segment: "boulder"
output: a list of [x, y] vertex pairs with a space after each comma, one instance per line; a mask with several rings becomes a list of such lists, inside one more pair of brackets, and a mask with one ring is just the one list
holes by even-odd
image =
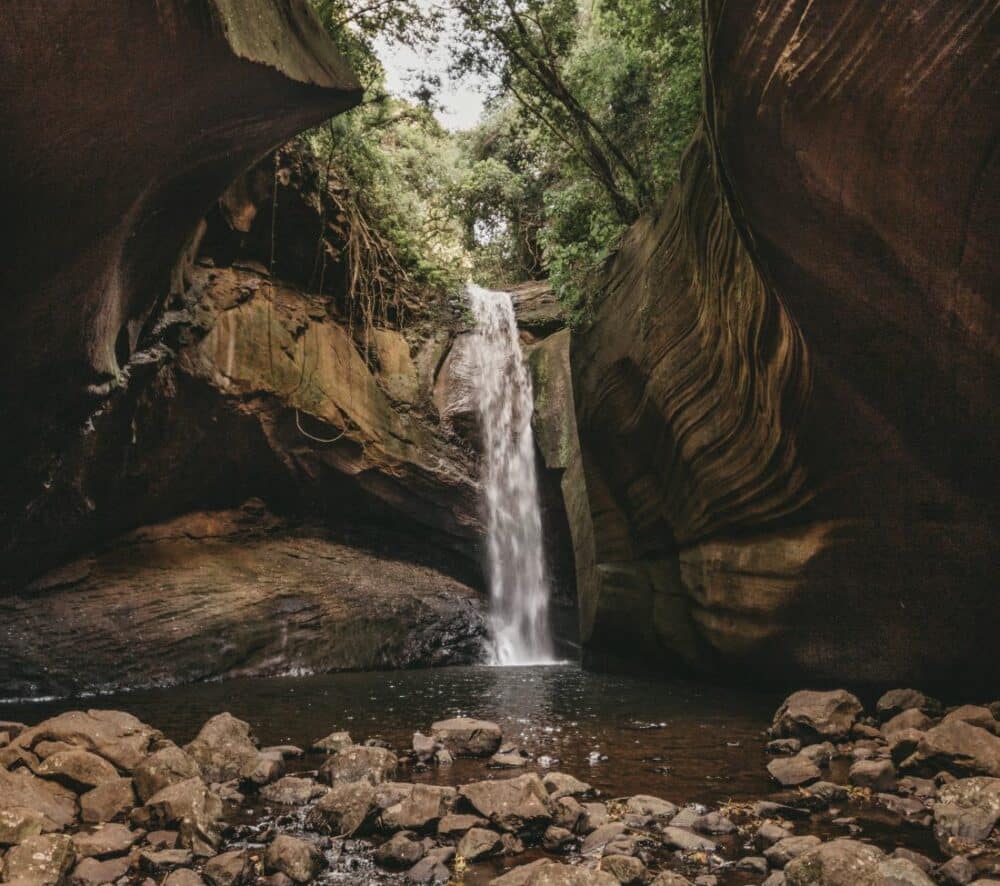
[[642, 886], [647, 880], [649, 876], [646, 867], [639, 858], [626, 855], [605, 855], [600, 862], [599, 869], [611, 874], [621, 886]]
[[464, 834], [457, 846], [457, 853], [468, 861], [473, 862], [494, 854], [501, 848], [501, 836], [494, 831], [476, 827], [471, 829]]
[[586, 814], [586, 818], [582, 828], [582, 832], [589, 832], [610, 821], [610, 815], [607, 807], [604, 803], [598, 802], [590, 802], [582, 804]]
[[199, 765], [192, 756], [171, 742], [147, 757], [134, 768], [133, 775], [135, 787], [141, 801], [145, 802], [165, 787], [201, 775], [201, 771]]
[[126, 854], [142, 835], [121, 824], [110, 823], [99, 825], [87, 831], [81, 831], [72, 835], [73, 846], [78, 859], [93, 857], [100, 859]]
[[412, 749], [419, 760], [425, 762], [431, 759], [438, 748], [438, 743], [433, 737], [424, 735], [419, 731], [414, 733], [412, 740]]
[[399, 761], [392, 752], [383, 748], [354, 745], [341, 750], [324, 762], [319, 771], [320, 780], [331, 785], [365, 780], [374, 785], [380, 784], [394, 776]]
[[[818, 766], [826, 766], [829, 762], [836, 754], [836, 748], [831, 742], [827, 741], [809, 745], [801, 750], [797, 756], [810, 761], [814, 763]], [[874, 747], [874, 744], [869, 744], [868, 747]], [[862, 743], [863, 742], [857, 742], [856, 747]]]
[[395, 834], [376, 848], [374, 855], [376, 861], [385, 867], [395, 869], [401, 869], [410, 867], [418, 862], [425, 854], [424, 846], [412, 833], [400, 832]]
[[798, 753], [802, 748], [802, 742], [797, 738], [785, 738], [781, 739], [773, 739], [766, 744], [766, 752], [776, 755], [793, 755]]
[[887, 858], [883, 852], [876, 847], [850, 839], [838, 839], [830, 842], [820, 844], [789, 861], [784, 870], [788, 886], [884, 886], [888, 883], [911, 884], [915, 886], [933, 886], [933, 882], [914, 862], [900, 858]]
[[104, 884], [114, 883], [127, 874], [131, 864], [131, 859], [127, 856], [102, 860], [94, 858], [86, 858], [79, 862], [73, 870], [69, 879], [70, 886], [104, 886]]
[[519, 776], [515, 778], [477, 782], [459, 787], [459, 794], [480, 814], [487, 818], [493, 825], [510, 832], [517, 832], [529, 828], [541, 827], [549, 822], [551, 818], [547, 792], [540, 778], [533, 773]]
[[75, 790], [83, 792], [102, 784], [119, 780], [120, 775], [117, 769], [105, 759], [93, 753], [80, 749], [58, 751], [45, 758], [37, 768], [35, 773], [43, 777], [56, 780]]
[[822, 773], [816, 764], [801, 754], [791, 757], [781, 757], [771, 760], [767, 765], [767, 770], [773, 779], [783, 786], [792, 787], [807, 784], [820, 778]]
[[[587, 868], [581, 865], [568, 865], [550, 862], [546, 864], [540, 864], [525, 866], [533, 868], [527, 877], [509, 880], [498, 878], [492, 881], [490, 886], [618, 886], [618, 880], [608, 872]], [[520, 869], [515, 869], [514, 873]]]
[[725, 835], [733, 833], [737, 830], [736, 825], [729, 819], [718, 812], [714, 811], [698, 817], [692, 824], [692, 828], [697, 832], [710, 835]]
[[630, 813], [664, 819], [670, 819], [678, 813], [678, 807], [674, 804], [661, 798], [649, 795], [635, 795], [628, 798], [626, 802], [626, 808]]
[[415, 830], [421, 831], [436, 828], [440, 820], [447, 816], [457, 795], [454, 788], [420, 784], [413, 784], [406, 795], [398, 802], [383, 810], [381, 816], [382, 826], [388, 829]]
[[572, 830], [567, 828], [556, 825], [550, 825], [544, 832], [542, 836], [542, 847], [548, 852], [558, 853], [564, 851], [573, 844], [576, 839]]
[[912, 729], [907, 728], [896, 731], [889, 735], [889, 754], [894, 765], [900, 766], [914, 754], [924, 737], [925, 733]]
[[938, 881], [949, 886], [965, 886], [973, 881], [976, 876], [976, 867], [969, 858], [962, 856], [955, 856], [937, 868], [936, 874]]
[[163, 886], [204, 886], [204, 881], [201, 876], [194, 871], [188, 868], [178, 868], [169, 873], [163, 881]]
[[244, 884], [252, 883], [255, 877], [255, 870], [250, 858], [250, 853], [245, 849], [237, 849], [220, 854], [208, 860], [204, 866], [203, 873], [206, 880], [213, 886], [244, 886]]
[[933, 726], [933, 721], [918, 708], [910, 708], [896, 715], [883, 724], [881, 732], [888, 738], [895, 733], [904, 730], [910, 729], [922, 732]]
[[279, 872], [284, 874], [296, 883], [307, 883], [312, 881], [325, 866], [324, 856], [317, 847], [308, 841], [287, 835], [281, 834], [268, 845], [264, 858], [266, 869], [271, 872]]
[[490, 756], [498, 751], [502, 740], [502, 732], [499, 726], [492, 722], [463, 717], [435, 722], [432, 726], [433, 739], [455, 756]]
[[1000, 731], [1000, 723], [994, 718], [993, 713], [988, 707], [973, 705], [963, 705], [947, 713], [942, 720], [942, 724], [959, 720], [984, 729], [996, 734]]
[[138, 853], [138, 865], [140, 870], [155, 877], [159, 877], [177, 868], [189, 865], [193, 862], [193, 853], [187, 849], [163, 849], [159, 850], [143, 849]]
[[120, 778], [113, 781], [106, 782], [81, 795], [79, 802], [82, 821], [86, 823], [98, 823], [112, 821], [127, 814], [138, 802], [133, 779]]
[[903, 769], [934, 772], [944, 769], [956, 775], [988, 775], [996, 777], [1000, 776], [1000, 738], [989, 731], [960, 720], [954, 720], [942, 723], [923, 734], [914, 753], [903, 762]]
[[593, 854], [602, 854], [605, 847], [614, 840], [626, 833], [626, 826], [620, 822], [608, 822], [598, 827], [587, 836], [581, 847], [581, 851], [584, 855]]
[[775, 738], [794, 737], [808, 744], [826, 739], [837, 740], [848, 737], [854, 724], [864, 709], [857, 697], [845, 690], [817, 691], [802, 690], [794, 693], [785, 700], [774, 716], [771, 731]]
[[29, 837], [8, 851], [5, 857], [4, 881], [22, 886], [55, 886], [62, 883], [73, 867], [75, 858], [72, 840], [68, 836], [61, 834], [46, 834]]
[[209, 848], [218, 846], [220, 838], [217, 826], [223, 812], [223, 804], [217, 795], [208, 788], [200, 778], [192, 778], [164, 788], [148, 800], [145, 805], [134, 811], [132, 815], [133, 822], [144, 827], [151, 825], [159, 827], [174, 826], [179, 828], [181, 844], [192, 849], [196, 854], [213, 855]]
[[58, 742], [96, 754], [125, 772], [131, 772], [149, 753], [162, 737], [160, 733], [128, 713], [105, 710], [90, 710], [86, 712], [76, 711], [66, 712], [23, 731], [12, 743], [12, 747], [30, 749], [43, 741]]
[[658, 874], [649, 886], [692, 886], [691, 881], [678, 873], [669, 871], [665, 871]]
[[337, 731], [330, 734], [323, 738], [316, 740], [311, 747], [312, 752], [335, 753], [345, 748], [352, 746], [353, 742], [348, 732], [344, 731]]
[[669, 847], [678, 849], [684, 852], [715, 852], [718, 848], [716, 843], [708, 838], [702, 837], [689, 830], [671, 825], [666, 827], [662, 831], [664, 843]]
[[261, 789], [260, 796], [264, 801], [289, 806], [299, 806], [304, 805], [326, 793], [327, 788], [310, 778], [291, 776], [285, 776]]
[[60, 830], [72, 823], [77, 817], [77, 803], [75, 793], [55, 782], [39, 778], [23, 768], [12, 772], [0, 767], [0, 811], [22, 809], [29, 809], [44, 816], [43, 831], [48, 832]]
[[755, 843], [758, 848], [763, 849], [789, 837], [793, 836], [793, 832], [784, 826], [772, 821], [765, 821], [758, 827], [755, 837]]
[[306, 827], [321, 833], [337, 836], [350, 836], [364, 827], [373, 818], [377, 807], [375, 787], [368, 781], [364, 781], [336, 783], [308, 812], [305, 821]]
[[951, 854], [956, 854], [987, 839], [1000, 817], [1000, 778], [973, 777], [953, 781], [940, 787], [933, 809], [935, 835], [942, 850]]
[[440, 837], [447, 838], [459, 837], [473, 827], [485, 827], [489, 824], [487, 820], [476, 815], [460, 814], [450, 814], [441, 818], [438, 824], [437, 832]]
[[528, 762], [527, 758], [516, 752], [511, 753], [498, 753], [493, 755], [487, 764], [488, 768], [495, 769], [509, 769], [524, 768]]
[[888, 760], [871, 759], [854, 762], [849, 771], [849, 780], [853, 785], [881, 792], [893, 790], [896, 785], [896, 774], [892, 763]]
[[769, 864], [773, 867], [781, 869], [785, 868], [789, 862], [821, 844], [821, 840], [817, 837], [809, 835], [807, 836], [795, 836], [783, 838], [766, 849], [763, 853]]
[[885, 723], [905, 711], [916, 710], [930, 717], [940, 716], [942, 712], [942, 706], [940, 702], [915, 689], [896, 689], [885, 692], [878, 700], [876, 704], [876, 715], [879, 721]]
[[455, 852], [454, 847], [441, 847], [431, 850], [407, 872], [406, 878], [409, 882], [421, 884], [447, 884], [451, 879], [451, 871], [447, 864], [454, 858]]
[[545, 775], [542, 780], [552, 802], [568, 796], [579, 797], [592, 791], [591, 785], [570, 775], [558, 772], [550, 772]]
[[206, 781], [216, 783], [226, 782], [233, 779], [252, 780], [263, 783], [262, 775], [270, 774], [270, 768], [258, 748], [249, 724], [225, 712], [213, 717], [204, 724], [196, 737], [184, 749], [197, 764]]

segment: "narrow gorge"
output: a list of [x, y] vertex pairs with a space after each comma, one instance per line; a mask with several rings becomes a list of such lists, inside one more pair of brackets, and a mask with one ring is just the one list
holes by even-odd
[[6, 236], [0, 434], [0, 882], [29, 886], [445, 883], [466, 886], [948, 886], [1000, 879], [1000, 667], [996, 578], [1000, 550], [998, 257], [997, 0], [928, 0], [880, 5], [858, 0], [481, 0], [142, 0], [127, 4], [10, 0], [0, 11]]

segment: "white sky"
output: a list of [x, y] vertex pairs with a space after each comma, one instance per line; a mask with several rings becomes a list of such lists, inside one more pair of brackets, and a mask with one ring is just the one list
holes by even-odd
[[[486, 88], [486, 84], [469, 81], [454, 82], [448, 75], [448, 40], [446, 35], [434, 53], [419, 53], [406, 47], [394, 46], [377, 43], [377, 51], [387, 73], [387, 84], [390, 92], [404, 97], [409, 95], [412, 87], [418, 85], [419, 79], [413, 76], [415, 72], [426, 72], [434, 74], [441, 78], [442, 86], [436, 101], [444, 107], [436, 116], [447, 129], [458, 130], [471, 128], [477, 123], [482, 112]], [[432, 5], [433, 0], [421, 0], [421, 5], [427, 7]]]

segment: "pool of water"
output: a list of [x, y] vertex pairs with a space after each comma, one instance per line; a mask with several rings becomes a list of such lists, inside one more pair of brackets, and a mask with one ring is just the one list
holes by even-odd
[[[336, 730], [347, 729], [356, 741], [379, 737], [399, 748], [409, 748], [414, 730], [428, 731], [433, 721], [463, 714], [500, 723], [506, 740], [533, 755], [532, 769], [559, 769], [581, 777], [610, 797], [651, 792], [677, 803], [757, 797], [771, 790], [766, 773], [762, 734], [781, 699], [779, 695], [726, 689], [690, 682], [669, 682], [586, 672], [573, 664], [549, 666], [496, 668], [481, 666], [228, 681], [95, 697], [0, 705], [0, 718], [34, 723], [63, 710], [95, 707], [125, 710], [156, 727], [179, 744], [191, 740], [206, 719], [225, 710], [249, 722], [264, 745], [290, 743], [307, 748], [314, 740]], [[483, 776], [483, 762], [458, 760], [455, 765], [413, 777], [454, 784]]]

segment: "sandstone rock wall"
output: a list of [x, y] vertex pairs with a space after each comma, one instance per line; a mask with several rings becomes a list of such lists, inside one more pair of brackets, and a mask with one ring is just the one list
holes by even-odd
[[998, 545], [995, 396], [999, 366], [995, 252], [987, 244], [996, 225], [995, 114], [990, 94], [997, 72], [988, 34], [997, 21], [996, 4], [925, 2], [881, 10], [869, 4], [777, 0], [763, 4], [706, 4], [706, 124], [685, 158], [680, 187], [659, 215], [638, 222], [606, 277], [594, 324], [573, 341], [574, 380], [587, 508], [576, 523], [591, 522], [595, 550], [580, 589], [585, 647], [593, 663], [626, 658], [655, 670], [683, 665], [733, 678], [893, 681], [994, 681], [999, 673], [991, 649]]

